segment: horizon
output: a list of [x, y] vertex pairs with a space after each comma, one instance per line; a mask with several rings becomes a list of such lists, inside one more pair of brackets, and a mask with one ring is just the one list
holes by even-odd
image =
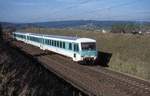
[[150, 21], [144, 21], [138, 20], [140, 21], [136, 20], [138, 21], [134, 20], [136, 21], [128, 20], [62, 20], [58, 21], [46, 21], [32, 22], [10, 22], [0, 21], [0, 23], [6, 23], [19, 24], [26, 24], [30, 23], [28, 24], [32, 23], [30, 24], [37, 23], [51, 23], [55, 22], [53, 23], [60, 22], [70, 22], [74, 21], [72, 22], [83, 21], [90, 21], [103, 22], [131, 22], [144, 23], [150, 23]]
[[124, 1], [120, 0], [79, 0], [81, 1], [73, 0], [50, 0], [52, 1], [46, 0], [38, 0], [34, 1], [28, 0], [6, 0], [4, 1], [0, 1], [0, 13], [1, 11], [0, 20], [2, 22], [21, 23], [29, 23], [44, 22], [48, 22], [67, 21], [82, 21], [80, 20], [87, 21], [89, 20], [94, 21], [125, 21], [144, 22], [150, 22], [150, 5], [149, 7], [150, 1], [148, 0], [128, 0]]

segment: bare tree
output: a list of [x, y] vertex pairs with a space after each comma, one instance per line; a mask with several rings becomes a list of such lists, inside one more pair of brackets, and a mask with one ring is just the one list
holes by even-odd
[[0, 40], [3, 40], [3, 36], [2, 25], [0, 23]]

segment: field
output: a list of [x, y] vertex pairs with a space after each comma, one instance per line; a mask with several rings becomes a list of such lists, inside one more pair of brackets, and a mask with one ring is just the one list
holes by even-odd
[[123, 34], [115, 33], [117, 34], [109, 33], [104, 33], [106, 34], [96, 31], [79, 30], [75, 29], [58, 29], [34, 28], [30, 28], [22, 30], [19, 31], [31, 32], [35, 32], [45, 34], [65, 35], [74, 36], [84, 37], [88, 37], [93, 38], [97, 40], [97, 47], [100, 54], [99, 55], [99, 60], [100, 58], [99, 64], [106, 66], [112, 70], [122, 72], [136, 76], [147, 80], [150, 80], [150, 39], [150, 35], [143, 35]]

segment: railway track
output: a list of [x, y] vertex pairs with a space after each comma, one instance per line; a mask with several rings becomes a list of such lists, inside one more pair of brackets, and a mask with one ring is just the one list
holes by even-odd
[[81, 90], [82, 91], [90, 95], [105, 96], [150, 96], [150, 83], [145, 81], [128, 76], [109, 70], [106, 69], [99, 66], [88, 66], [80, 65], [74, 62], [73, 62], [69, 59], [54, 53], [45, 52], [36, 47], [22, 43], [18, 42], [13, 43], [22, 50], [27, 52], [35, 58], [39, 60], [44, 66], [58, 75], [62, 78], [66, 80], [74, 86]]
[[[99, 73], [101, 73], [101, 75], [103, 74], [103, 76], [105, 79], [106, 80], [112, 83], [112, 82], [116, 85], [113, 85], [119, 88], [121, 88], [122, 91], [125, 91], [130, 94], [137, 96], [148, 96], [150, 93], [150, 83], [145, 81], [141, 80], [128, 76], [125, 75], [120, 73], [115, 72], [99, 66], [83, 66], [86, 67], [85, 69], [89, 68], [87, 69], [89, 69], [93, 71], [96, 71], [92, 74]], [[65, 61], [66, 59], [66, 62], [70, 62], [71, 64], [70, 60], [67, 60], [67, 59], [63, 57], [58, 55], [57, 58], [59, 58], [60, 61]], [[97, 78], [98, 76], [100, 81], [102, 76], [98, 75], [100, 74], [97, 74]], [[125, 87], [126, 85], [126, 89]]]

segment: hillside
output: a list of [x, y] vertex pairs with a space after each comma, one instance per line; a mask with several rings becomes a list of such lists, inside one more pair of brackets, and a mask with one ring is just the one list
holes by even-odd
[[49, 28], [70, 28], [85, 29], [98, 29], [103, 28], [108, 29], [106, 28], [111, 28], [112, 25], [117, 24], [137, 24], [141, 25], [139, 24], [145, 25], [150, 24], [150, 22], [142, 21], [144, 22], [134, 21], [104, 21], [88, 20], [73, 20], [71, 21], [58, 21], [42, 22], [26, 23], [16, 23], [2, 22], [0, 23], [4, 28], [15, 27], [17, 29], [32, 27], [36, 27]]
[[16, 49], [11, 48], [1, 42], [0, 43], [0, 96], [73, 96], [73, 92], [75, 95], [75, 91], [76, 89], [52, 73], [48, 70], [43, 67], [42, 65], [30, 58], [24, 55]]

